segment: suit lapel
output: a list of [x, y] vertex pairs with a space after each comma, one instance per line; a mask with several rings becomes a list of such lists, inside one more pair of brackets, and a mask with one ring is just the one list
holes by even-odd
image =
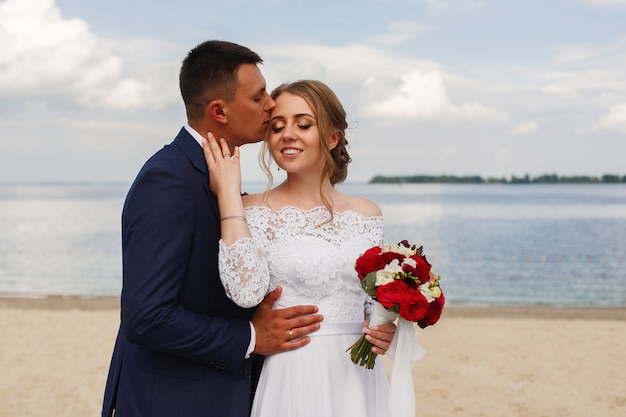
[[182, 128], [173, 143], [182, 150], [188, 158], [194, 167], [202, 176], [202, 182], [203, 188], [210, 202], [217, 224], [219, 224], [219, 210], [216, 196], [209, 190], [209, 182], [208, 169], [202, 149], [198, 143], [189, 133], [185, 128]]

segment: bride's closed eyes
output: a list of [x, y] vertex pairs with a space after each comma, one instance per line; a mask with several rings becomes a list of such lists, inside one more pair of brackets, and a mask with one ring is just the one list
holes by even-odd
[[[285, 128], [286, 124], [283, 120], [277, 119], [272, 122], [271, 127], [271, 131], [274, 133], [279, 133]], [[307, 130], [315, 124], [309, 120], [300, 120], [296, 122], [296, 128], [303, 130]], [[309, 119], [308, 116], [303, 119]]]

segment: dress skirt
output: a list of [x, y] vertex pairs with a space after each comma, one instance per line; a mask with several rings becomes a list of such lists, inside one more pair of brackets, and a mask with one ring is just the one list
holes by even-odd
[[355, 343], [362, 334], [362, 323], [340, 323], [336, 324], [324, 323], [319, 331], [312, 334], [310, 343], [304, 347], [296, 350], [268, 356], [264, 362], [251, 413], [252, 417], [388, 417], [387, 406], [389, 386], [384, 369], [378, 357], [374, 369], [369, 369], [352, 363], [350, 355], [346, 350]]

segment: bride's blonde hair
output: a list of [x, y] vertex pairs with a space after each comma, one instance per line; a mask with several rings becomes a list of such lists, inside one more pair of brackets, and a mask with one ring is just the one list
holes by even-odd
[[[343, 182], [347, 176], [347, 166], [352, 161], [347, 151], [348, 144], [345, 134], [347, 128], [346, 113], [341, 103], [334, 92], [326, 84], [316, 80], [300, 80], [290, 83], [282, 84], [272, 91], [271, 96], [275, 101], [282, 93], [288, 93], [303, 98], [312, 111], [318, 127], [321, 147], [324, 158], [324, 165], [320, 181], [320, 196], [325, 207], [329, 210], [332, 221], [333, 214], [330, 200], [324, 191], [323, 186], [328, 180], [332, 186]], [[270, 168], [273, 160], [270, 152], [268, 143], [270, 128], [268, 128], [260, 153], [260, 163], [269, 180], [268, 191], [272, 186], [273, 178]], [[334, 148], [330, 150], [329, 141], [333, 134], [339, 134], [339, 140]]]

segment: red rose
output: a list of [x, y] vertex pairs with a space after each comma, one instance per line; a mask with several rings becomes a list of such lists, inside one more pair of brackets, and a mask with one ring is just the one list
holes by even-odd
[[399, 312], [400, 316], [409, 321], [415, 322], [422, 319], [428, 311], [429, 304], [426, 298], [418, 290], [414, 290], [409, 293], [406, 296], [399, 307]]
[[377, 246], [376, 246], [367, 250], [362, 256], [363, 257], [367, 257], [371, 256], [378, 255], [381, 253], [381, 247]]
[[404, 300], [407, 295], [409, 291], [409, 287], [406, 283], [400, 280], [395, 280], [387, 284], [379, 286], [376, 291], [376, 298], [384, 307], [388, 308], [392, 307], [396, 304], [400, 303]]
[[355, 266], [358, 276], [361, 281], [371, 272], [377, 271], [383, 269], [386, 264], [384, 259], [380, 255], [381, 247], [372, 247], [357, 259]]
[[417, 266], [413, 267], [407, 264], [403, 265], [403, 271], [412, 273], [416, 277], [420, 280], [420, 283], [424, 283], [430, 280], [430, 271], [432, 267], [424, 255], [419, 254], [411, 255], [411, 259], [415, 260]]
[[381, 256], [384, 260], [386, 264], [390, 264], [394, 259], [397, 259], [401, 264], [405, 257], [405, 256], [399, 253], [394, 252], [390, 251], [392, 252], [385, 252], [381, 254]]
[[423, 319], [418, 321], [419, 328], [424, 328], [430, 325], [434, 325], [438, 321], [440, 317], [445, 303], [445, 299], [443, 293], [439, 297], [435, 299], [429, 304], [429, 308], [426, 314]]

